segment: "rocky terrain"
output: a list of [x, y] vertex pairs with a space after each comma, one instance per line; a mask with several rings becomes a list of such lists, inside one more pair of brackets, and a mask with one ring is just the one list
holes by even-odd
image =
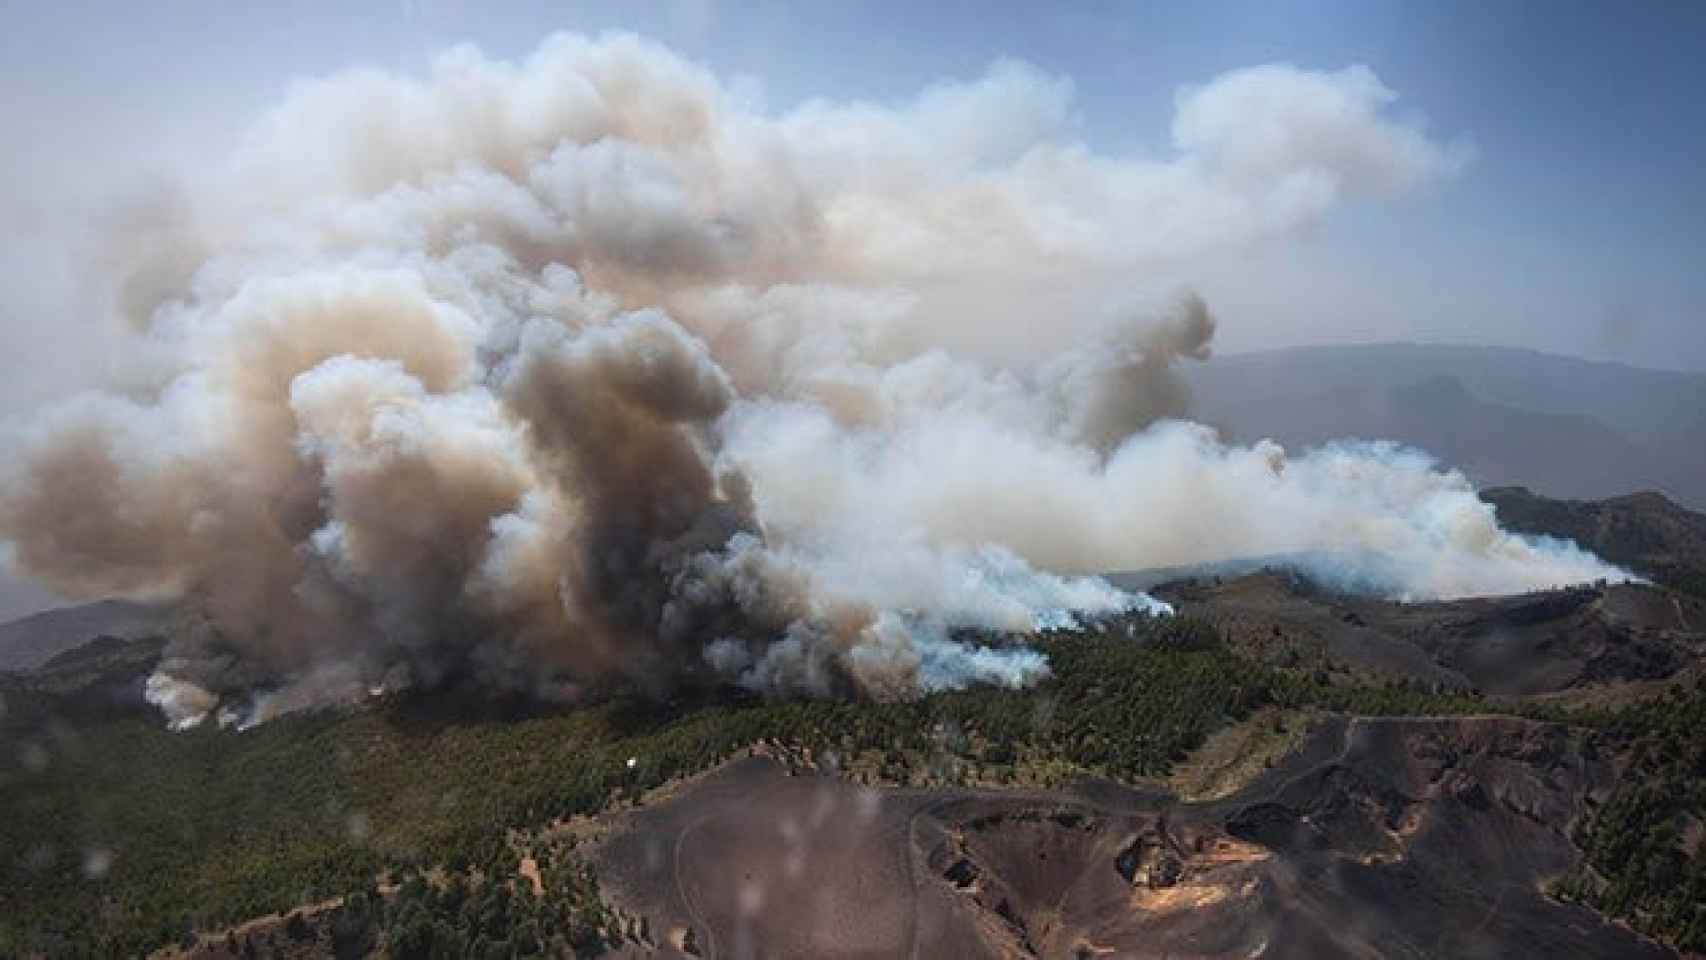
[[1329, 594], [1283, 570], [1232, 578], [1193, 579], [1165, 585], [1159, 593], [1183, 611], [1213, 622], [1234, 646], [1257, 658], [1287, 666], [1312, 666], [1453, 689], [1507, 695], [1541, 694], [1607, 682], [1669, 678], [1694, 664], [1706, 650], [1706, 601], [1660, 587], [1640, 584], [1591, 585], [1537, 594], [1409, 604]]
[[1527, 595], [1406, 604], [1332, 592], [1284, 568], [1161, 577], [1176, 617], [1123, 616], [1027, 639], [1049, 659], [1054, 676], [1032, 690], [979, 687], [901, 702], [772, 701], [711, 688], [664, 700], [620, 689], [576, 707], [491, 698], [472, 690], [381, 697], [351, 708], [287, 715], [254, 728], [167, 732], [141, 693], [165, 639], [105, 636], [0, 676], [0, 733], [11, 748], [0, 771], [0, 956], [355, 957], [517, 956], [1320, 957], [1658, 957], [1706, 949], [1706, 672], [1706, 600], [1690, 590], [1704, 519], [1653, 495], [1570, 503], [1499, 489], [1487, 494], [1508, 524], [1601, 549], [1652, 582], [1591, 585]]
[[1568, 827], [1611, 786], [1612, 760], [1563, 726], [1508, 719], [1335, 718], [1320, 725], [1297, 751], [1228, 799], [1210, 804], [1180, 804], [1167, 793], [1090, 780], [1050, 793], [978, 790], [876, 790], [754, 759], [734, 763], [664, 804], [627, 815], [594, 855], [611, 898], [654, 919], [657, 941], [624, 948], [630, 956], [1094, 957], [1098, 956], [1355, 957], [1665, 956], [1665, 949], [1584, 909], [1545, 896], [1544, 884], [1576, 862]]

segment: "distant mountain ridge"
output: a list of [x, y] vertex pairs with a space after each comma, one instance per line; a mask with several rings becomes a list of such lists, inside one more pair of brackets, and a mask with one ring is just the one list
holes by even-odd
[[36, 669], [64, 653], [75, 649], [98, 637], [106, 636], [122, 639], [137, 639], [159, 631], [164, 624], [166, 614], [161, 609], [121, 600], [108, 600], [50, 610], [0, 624], [0, 671], [22, 672]]
[[1396, 344], [1306, 347], [1219, 357], [1181, 371], [1193, 390], [1193, 415], [1242, 442], [1269, 436], [1290, 447], [1307, 447], [1342, 438], [1391, 439], [1426, 450], [1483, 486], [1523, 485], [1551, 496], [1598, 499], [1641, 489], [1658, 489], [1687, 506], [1706, 507], [1706, 374], [1653, 370], [1498, 347], [1439, 346]]

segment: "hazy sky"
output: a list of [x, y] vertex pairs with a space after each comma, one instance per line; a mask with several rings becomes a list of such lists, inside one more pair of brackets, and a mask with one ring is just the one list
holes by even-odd
[[[1698, 172], [1706, 147], [1706, 4], [1312, 3], [1075, 4], [1061, 13], [1036, 4], [567, 3], [494, 5], [415, 0], [349, 13], [346, 4], [159, 2], [142, 17], [131, 4], [12, 4], [0, 35], [0, 108], [9, 137], [4, 215], [23, 237], [61, 237], [88, 208], [71, 200], [169, 158], [211, 150], [297, 78], [363, 63], [411, 71], [448, 44], [471, 41], [491, 56], [523, 56], [549, 31], [627, 28], [654, 37], [726, 77], [746, 77], [775, 110], [812, 97], [898, 100], [941, 78], [976, 78], [997, 58], [1019, 58], [1074, 82], [1084, 138], [1103, 150], [1163, 153], [1176, 89], [1234, 68], [1275, 61], [1324, 70], [1365, 63], [1398, 95], [1397, 113], [1422, 117], [1436, 137], [1473, 144], [1476, 159], [1461, 175], [1396, 201], [1338, 211], [1306, 239], [1252, 252], [1234, 274], [1197, 279], [1223, 318], [1222, 350], [1348, 339], [1411, 338], [1505, 343], [1656, 366], [1706, 370], [1706, 269], [1706, 180]], [[77, 268], [49, 251], [7, 243], [7, 277], [29, 276], [35, 289], [5, 293], [6, 352], [51, 370], [66, 361], [31, 348], [31, 335], [65, 330]]]
[[812, 98], [900, 103], [938, 80], [976, 80], [998, 59], [1019, 59], [1072, 82], [1078, 134], [1095, 149], [1117, 155], [1169, 157], [1176, 94], [1240, 67], [1279, 62], [1322, 71], [1366, 64], [1399, 97], [1392, 111], [1473, 157], [1459, 172], [1390, 199], [1344, 205], [1304, 232], [1206, 263], [1182, 280], [1201, 290], [1222, 321], [1217, 348], [1232, 351], [1302, 343], [1404, 339], [1505, 344], [1661, 367], [1706, 371], [1706, 184], [1699, 172], [1706, 150], [1706, 4], [1255, 2], [1173, 4], [959, 4], [637, 3], [485, 4], [417, 0], [393, 4], [217, 3], [95, 4], [6, 4], [0, 38], [0, 119], [8, 133], [0, 174], [0, 348], [8, 358], [0, 411], [17, 417], [40, 400], [98, 377], [113, 348], [73, 349], [103, 343], [101, 313], [86, 302], [100, 263], [85, 251], [119, 196], [135, 195], [161, 174], [225, 152], [244, 125], [301, 79], [359, 65], [418, 72], [445, 46], [470, 42], [492, 57], [524, 57], [551, 31], [629, 29], [663, 42], [777, 112]]

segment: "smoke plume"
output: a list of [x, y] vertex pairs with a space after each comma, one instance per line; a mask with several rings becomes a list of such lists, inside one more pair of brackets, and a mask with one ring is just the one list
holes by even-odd
[[519, 63], [452, 49], [422, 78], [362, 69], [300, 84], [252, 129], [237, 154], [119, 217], [86, 279], [130, 326], [130, 363], [112, 389], [73, 398], [18, 428], [0, 480], [0, 534], [21, 569], [68, 595], [172, 599], [185, 620], [148, 695], [184, 726], [225, 704], [224, 719], [249, 723], [276, 711], [459, 677], [550, 696], [611, 673], [663, 686], [699, 674], [778, 694], [899, 696], [982, 681], [1021, 685], [1047, 673], [1044, 660], [1009, 637], [1085, 614], [1161, 607], [1096, 578], [1107, 571], [1286, 552], [1381, 559], [1377, 569], [1350, 571], [1401, 597], [1517, 591], [1614, 574], [1589, 554], [1502, 533], [1462, 476], [1389, 444], [1339, 446], [1292, 456], [1271, 443], [1231, 448], [1188, 420], [1188, 398], [1172, 364], [1209, 353], [1215, 320], [1194, 294], [1159, 295], [1148, 278], [1182, 262], [1291, 233], [1345, 201], [1408, 188], [1455, 171], [1464, 155], [1384, 115], [1393, 95], [1364, 67], [1328, 74], [1275, 65], [1231, 73], [1178, 95], [1172, 155], [1154, 160], [1097, 153], [1075, 137], [1071, 84], [1007, 62], [975, 81], [932, 86], [904, 105], [812, 102], [778, 115], [749, 104], [704, 70], [638, 38], [555, 36]]

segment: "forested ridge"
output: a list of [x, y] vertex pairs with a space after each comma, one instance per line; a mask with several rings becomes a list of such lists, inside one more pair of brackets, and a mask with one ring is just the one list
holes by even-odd
[[1673, 685], [1664, 697], [1591, 718], [1615, 739], [1629, 745], [1628, 767], [1609, 799], [1578, 827], [1574, 839], [1585, 852], [1584, 868], [1556, 883], [1554, 894], [1584, 903], [1688, 952], [1706, 951], [1706, 845], [1699, 840], [1706, 821], [1706, 679], [1702, 679], [1689, 688]]
[[[1136, 618], [1036, 637], [1054, 676], [1028, 691], [982, 687], [903, 702], [767, 701], [728, 690], [703, 691], [665, 702], [623, 692], [579, 709], [551, 708], [451, 693], [391, 697], [357, 708], [289, 715], [241, 733], [212, 725], [171, 734], [152, 710], [111, 697], [115, 675], [136, 683], [151, 651], [132, 644], [36, 677], [0, 680], [5, 741], [19, 746], [0, 786], [0, 955], [105, 956], [137, 954], [256, 917], [360, 893], [302, 934], [319, 943], [341, 928], [345, 950], [403, 956], [527, 955], [596, 950], [609, 939], [650, 935], [603, 910], [593, 878], [561, 846], [527, 846], [541, 825], [629, 802], [673, 778], [704, 770], [762, 740], [826, 760], [881, 755], [886, 780], [1004, 782], [1040, 765], [1060, 776], [1089, 773], [1125, 780], [1164, 775], [1213, 731], [1268, 706], [1391, 715], [1515, 712], [1556, 719], [1556, 710], [1256, 663], [1228, 649], [1211, 625], [1188, 617]], [[543, 898], [513, 882], [514, 862], [524, 850], [549, 869]], [[1617, 734], [1664, 717], [1633, 712], [1573, 717]], [[503, 897], [502, 924], [467, 905]], [[1601, 834], [1612, 835], [1616, 802], [1602, 814]]]
[[1501, 487], [1482, 491], [1482, 498], [1495, 506], [1501, 526], [1514, 531], [1570, 540], [1653, 581], [1694, 596], [1706, 598], [1706, 515], [1680, 507], [1659, 493], [1649, 492], [1597, 501], [1564, 500], [1542, 496], [1520, 487]]

